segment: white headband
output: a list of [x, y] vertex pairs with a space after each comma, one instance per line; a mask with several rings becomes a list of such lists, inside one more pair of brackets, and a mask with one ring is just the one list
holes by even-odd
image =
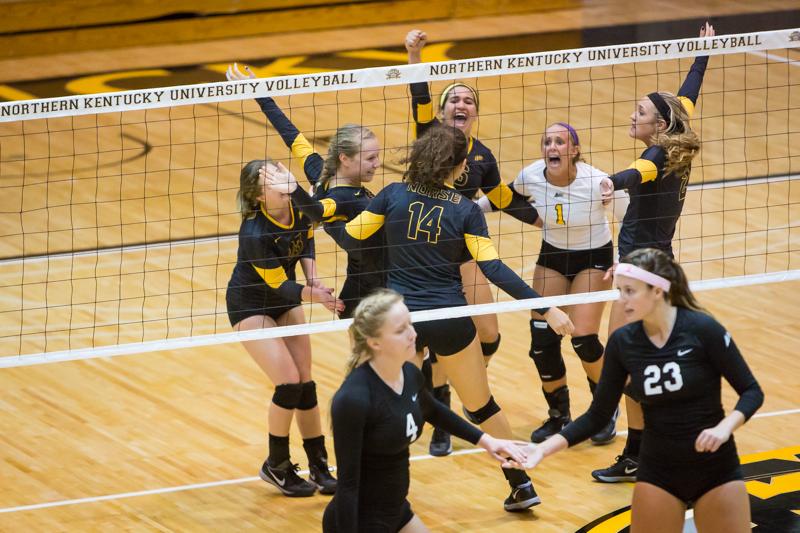
[[615, 276], [624, 276], [639, 280], [655, 287], [661, 288], [664, 292], [668, 293], [670, 289], [671, 283], [669, 280], [641, 268], [635, 265], [627, 263], [619, 263], [616, 267], [614, 273]]

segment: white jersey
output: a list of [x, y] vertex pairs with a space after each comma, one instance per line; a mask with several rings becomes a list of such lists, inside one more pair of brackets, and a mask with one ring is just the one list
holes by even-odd
[[527, 198], [536, 209], [543, 222], [543, 239], [554, 247], [567, 250], [584, 250], [602, 247], [612, 239], [611, 230], [601, 198], [600, 182], [608, 174], [582, 162], [578, 162], [576, 179], [567, 187], [554, 186], [547, 181], [544, 174], [546, 164], [544, 160], [538, 160], [523, 169], [513, 183], [514, 189]]

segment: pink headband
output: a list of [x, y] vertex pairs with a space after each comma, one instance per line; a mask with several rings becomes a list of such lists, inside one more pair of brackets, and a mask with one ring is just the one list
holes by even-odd
[[668, 293], [670, 289], [671, 283], [669, 280], [629, 263], [619, 263], [616, 267], [614, 273], [615, 276], [624, 276], [639, 280], [655, 287], [661, 288], [664, 292]]

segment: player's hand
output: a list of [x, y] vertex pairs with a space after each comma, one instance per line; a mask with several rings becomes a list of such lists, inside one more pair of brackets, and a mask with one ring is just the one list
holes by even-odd
[[485, 432], [477, 444], [483, 448], [498, 461], [505, 464], [513, 461], [514, 463], [521, 464], [527, 461], [527, 454], [525, 450], [527, 443], [522, 441], [515, 441], [504, 439], [498, 439], [493, 437]]
[[707, 20], [704, 25], [701, 26], [699, 37], [715, 37], [715, 32], [714, 28]]
[[235, 81], [239, 80], [252, 79], [256, 78], [255, 74], [251, 70], [249, 66], [243, 66], [245, 72], [240, 71], [236, 62], [233, 64], [228, 66], [226, 73], [226, 78], [230, 81]]
[[600, 191], [601, 195], [602, 205], [608, 205], [612, 200], [614, 196], [614, 185], [611, 179], [607, 177], [602, 177], [600, 184]]
[[570, 335], [574, 330], [574, 325], [567, 314], [557, 307], [551, 307], [543, 315], [549, 326], [559, 335]]
[[317, 278], [313, 278], [306, 281], [306, 285], [308, 286], [327, 290], [327, 287], [323, 284], [321, 279]]
[[259, 174], [264, 180], [265, 185], [272, 189], [285, 194], [291, 194], [296, 190], [298, 185], [296, 179], [288, 169], [279, 161], [277, 165], [267, 164], [259, 169]]
[[608, 281], [613, 279], [615, 272], [616, 266], [617, 268], [618, 263], [614, 263], [605, 273], [603, 277], [603, 281]]
[[720, 446], [729, 440], [731, 433], [730, 431], [717, 425], [717, 426], [703, 430], [695, 441], [695, 448], [697, 452], [716, 452]]
[[321, 304], [327, 309], [338, 313], [344, 311], [344, 302], [333, 295], [333, 289], [324, 287], [320, 288], [315, 287], [311, 287], [311, 302]]
[[409, 63], [419, 63], [421, 60], [421, 51], [424, 47], [427, 41], [427, 34], [421, 30], [415, 29], [408, 32], [404, 43], [409, 57]]
[[532, 469], [538, 465], [545, 457], [539, 447], [531, 443], [524, 443], [523, 451], [525, 452], [526, 458], [524, 461], [516, 461], [511, 459], [502, 464], [502, 468], [514, 468], [524, 470]]

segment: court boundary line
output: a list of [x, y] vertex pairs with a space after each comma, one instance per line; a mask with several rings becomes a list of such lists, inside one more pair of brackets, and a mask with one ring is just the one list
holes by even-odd
[[[247, 483], [260, 480], [259, 476], [250, 476], [240, 478], [159, 488], [96, 496], [23, 505], [19, 506], [0, 508], [0, 514], [6, 514], [67, 506], [125, 499], [139, 497], [174, 493], [179, 492]], [[799, 408], [762, 413], [756, 413], [752, 419], [800, 414]], [[486, 452], [481, 448], [467, 448], [454, 451], [447, 457], [453, 457]], [[434, 456], [426, 454], [409, 457], [409, 462], [416, 462], [435, 458]], [[616, 435], [621, 436], [627, 435], [627, 431], [619, 431]], [[309, 470], [301, 470], [298, 474], [307, 475]]]

